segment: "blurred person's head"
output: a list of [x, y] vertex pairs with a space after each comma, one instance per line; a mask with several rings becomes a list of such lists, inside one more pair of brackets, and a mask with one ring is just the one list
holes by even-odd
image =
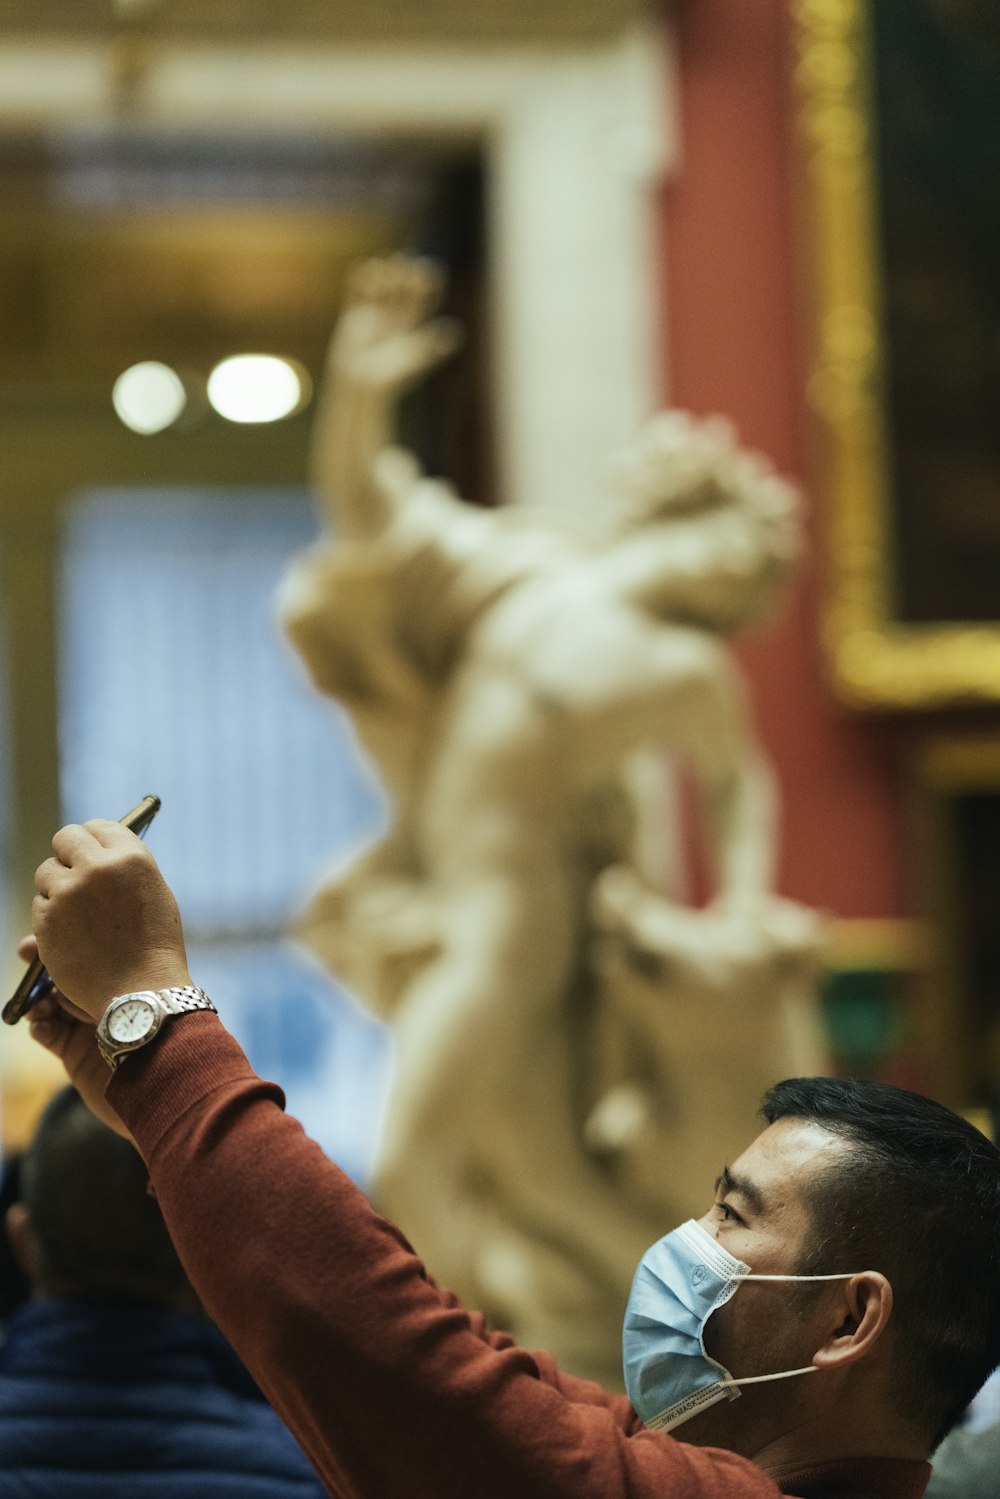
[[7, 1237], [36, 1297], [72, 1296], [85, 1298], [120, 1299], [193, 1307], [194, 1299], [154, 1198], [148, 1193], [146, 1168], [134, 1147], [94, 1118], [74, 1088], [66, 1086], [48, 1103], [20, 1165], [19, 1199], [8, 1207], [5, 1219]]
[[[30, 1284], [6, 1234], [0, 1234], [0, 1320], [6, 1316], [30, 1296]], [[8, 1208], [20, 1201], [21, 1151], [5, 1154], [0, 1175], [0, 1224], [6, 1219]]]

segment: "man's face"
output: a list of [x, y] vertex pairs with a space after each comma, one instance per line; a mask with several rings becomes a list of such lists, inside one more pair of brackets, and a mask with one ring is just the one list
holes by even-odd
[[[728, 1253], [748, 1264], [754, 1273], [797, 1274], [812, 1227], [808, 1189], [849, 1152], [849, 1144], [813, 1123], [786, 1118], [768, 1127], [718, 1178], [714, 1204], [700, 1222]], [[750, 1282], [743, 1283], [732, 1298], [711, 1316], [705, 1328], [705, 1349], [737, 1378], [807, 1367], [829, 1328], [829, 1297], [840, 1283]], [[810, 1376], [745, 1388], [738, 1400], [718, 1404], [690, 1420], [677, 1433], [680, 1439], [703, 1445], [715, 1444], [752, 1454], [770, 1426], [811, 1393], [805, 1388], [823, 1375]]]

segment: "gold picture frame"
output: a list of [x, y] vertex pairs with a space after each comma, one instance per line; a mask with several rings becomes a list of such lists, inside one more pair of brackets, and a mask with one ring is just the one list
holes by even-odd
[[[1000, 586], [997, 618], [906, 620], [899, 607], [899, 540], [903, 526], [893, 487], [895, 462], [886, 397], [886, 314], [879, 225], [880, 184], [875, 150], [873, 8], [881, 0], [794, 0], [797, 93], [809, 225], [807, 233], [815, 302], [808, 401], [821, 429], [820, 485], [825, 503], [827, 576], [823, 628], [834, 681], [841, 695], [856, 706], [903, 709], [1000, 700]], [[945, 8], [940, 0], [935, 9], [939, 22]]]

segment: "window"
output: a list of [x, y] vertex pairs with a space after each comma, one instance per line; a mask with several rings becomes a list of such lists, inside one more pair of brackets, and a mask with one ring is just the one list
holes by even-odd
[[352, 1176], [366, 1177], [386, 1082], [388, 1049], [382, 1028], [283, 935], [326, 862], [368, 841], [383, 822], [382, 802], [340, 710], [317, 697], [276, 627], [271, 600], [289, 557], [317, 534], [309, 496], [304, 490], [165, 489], [87, 491], [70, 506], [62, 553], [59, 712], [63, 813], [70, 820], [121, 815], [148, 791], [162, 796], [163, 810], [147, 836], [183, 911], [192, 967], [261, 1073], [282, 1081], [291, 1111]]

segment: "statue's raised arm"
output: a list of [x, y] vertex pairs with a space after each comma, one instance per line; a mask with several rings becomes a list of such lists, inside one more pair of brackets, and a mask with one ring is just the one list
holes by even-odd
[[426, 259], [398, 255], [362, 262], [348, 276], [342, 309], [331, 339], [313, 428], [312, 478], [330, 530], [342, 538], [376, 537], [392, 519], [392, 500], [399, 490], [379, 476], [392, 445], [395, 410], [398, 399], [452, 353], [461, 343], [461, 329], [453, 320], [435, 316], [444, 285], [440, 268]]

